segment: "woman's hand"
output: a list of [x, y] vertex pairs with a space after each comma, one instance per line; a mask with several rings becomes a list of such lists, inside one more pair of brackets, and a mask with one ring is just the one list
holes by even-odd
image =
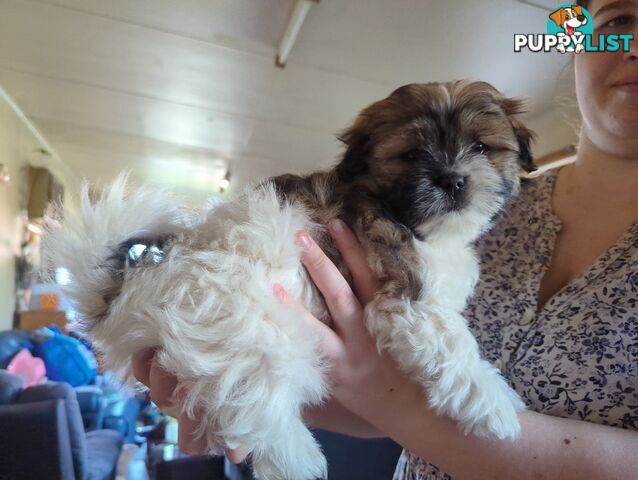
[[[179, 400], [176, 396], [180, 394], [176, 391], [177, 379], [160, 367], [156, 359], [156, 349], [146, 349], [137, 353], [133, 359], [132, 368], [135, 378], [149, 388], [151, 400], [166, 414], [178, 419], [178, 444], [181, 451], [189, 454], [202, 455], [208, 452], [205, 440], [199, 438], [194, 434], [200, 422], [197, 417], [191, 418], [182, 412], [178, 404]], [[226, 455], [231, 462], [236, 463], [243, 461], [247, 453], [240, 450], [227, 450]]]
[[298, 232], [296, 241], [302, 248], [301, 260], [324, 297], [334, 323], [332, 330], [327, 328], [291, 297], [280, 287], [275, 287], [275, 292], [283, 303], [298, 311], [300, 319], [305, 322], [308, 330], [314, 330], [321, 340], [320, 349], [330, 366], [329, 380], [333, 399], [348, 410], [356, 414], [363, 413], [373, 397], [378, 398], [392, 392], [399, 383], [407, 381], [404, 375], [397, 370], [393, 362], [378, 353], [374, 339], [368, 334], [365, 326], [363, 308], [374, 296], [378, 288], [378, 281], [368, 264], [366, 254], [354, 234], [338, 219], [329, 226], [329, 231], [353, 278], [353, 290], [339, 271], [306, 232]]
[[176, 396], [177, 379], [160, 367], [156, 359], [156, 349], [146, 349], [137, 353], [133, 359], [132, 368], [135, 378], [149, 388], [151, 400], [165, 413], [178, 419], [179, 428], [178, 433], [178, 441], [180, 449], [185, 453], [202, 454], [207, 452], [205, 441], [199, 439], [193, 434], [198, 425], [198, 420], [190, 418], [186, 415], [181, 413]]

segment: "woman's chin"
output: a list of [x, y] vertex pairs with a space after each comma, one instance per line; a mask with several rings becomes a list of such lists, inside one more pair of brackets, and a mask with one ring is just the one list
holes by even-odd
[[607, 124], [609, 131], [613, 133], [615, 137], [625, 138], [628, 140], [634, 140], [638, 141], [638, 96], [636, 99], [626, 103], [621, 107], [615, 108], [609, 116]]
[[[638, 144], [638, 115], [637, 117], [624, 119], [615, 119], [613, 130], [615, 136], [630, 141], [635, 144]], [[638, 152], [634, 152], [634, 154]]]

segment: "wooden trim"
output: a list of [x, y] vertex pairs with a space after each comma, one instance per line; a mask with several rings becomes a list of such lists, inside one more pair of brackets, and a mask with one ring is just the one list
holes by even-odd
[[570, 157], [576, 154], [576, 145], [572, 144], [562, 148], [549, 153], [542, 156], [537, 159], [535, 159], [535, 163], [539, 166], [552, 162], [563, 159], [567, 157]]
[[577, 150], [575, 145], [569, 145], [565, 147], [554, 151], [535, 159], [535, 163], [538, 168], [536, 171], [523, 175], [523, 178], [534, 178], [549, 170], [555, 169], [571, 163], [575, 161]]

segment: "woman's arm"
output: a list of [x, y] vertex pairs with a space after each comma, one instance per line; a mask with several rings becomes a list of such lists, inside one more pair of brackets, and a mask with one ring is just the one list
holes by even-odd
[[[521, 437], [515, 441], [488, 440], [461, 433], [454, 422], [429, 410], [424, 392], [397, 369], [391, 360], [379, 354], [363, 326], [362, 310], [354, 294], [348, 290], [346, 282], [315, 243], [310, 240], [301, 257], [313, 279], [327, 300], [342, 346], [330, 348], [328, 356], [333, 365], [331, 374], [334, 398], [348, 411], [352, 412], [415, 454], [434, 464], [457, 480], [474, 479], [638, 479], [638, 432], [549, 416], [527, 411], [519, 414], [522, 430]], [[330, 230], [354, 278], [359, 297], [365, 303], [375, 291], [365, 284], [373, 277], [365, 261], [365, 256], [353, 235], [347, 230], [338, 232]], [[283, 297], [284, 302], [294, 304], [294, 299]], [[309, 314], [296, 304], [303, 316]]]
[[322, 405], [308, 409], [304, 412], [303, 417], [304, 421], [309, 427], [321, 429], [330, 431], [359, 438], [384, 438], [388, 436], [360, 417], [352, 413], [336, 401], [331, 399]]
[[[638, 432], [625, 430], [586, 422], [559, 418], [528, 411], [519, 413], [522, 434], [516, 441], [487, 440], [463, 434], [451, 420], [437, 415], [426, 407], [426, 400], [418, 386], [407, 383], [387, 388], [384, 396], [364, 394], [346, 401], [356, 412], [414, 454], [437, 466], [456, 480], [471, 479], [556, 479], [565, 480], [624, 479], [638, 479]], [[370, 392], [378, 391], [382, 385], [370, 385]], [[364, 397], [377, 399], [375, 402], [363, 401]], [[364, 384], [371, 380], [361, 379]]]

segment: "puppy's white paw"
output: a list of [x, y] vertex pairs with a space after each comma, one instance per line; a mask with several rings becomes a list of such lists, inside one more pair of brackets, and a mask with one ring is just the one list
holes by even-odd
[[[520, 434], [520, 424], [518, 418], [518, 411], [523, 410], [525, 406], [515, 393], [511, 395], [503, 391], [499, 398], [495, 398], [496, 402], [486, 411], [472, 424], [464, 427], [471, 429], [472, 433], [480, 437], [497, 438], [502, 440], [509, 439], [516, 439]], [[516, 396], [516, 398], [511, 397]]]
[[525, 405], [518, 395], [507, 383], [496, 368], [484, 360], [480, 360], [477, 364], [465, 366], [459, 364], [453, 369], [442, 369], [441, 374], [437, 380], [432, 382], [428, 389], [428, 395], [430, 406], [440, 414], [444, 414], [457, 421], [461, 430], [466, 434], [470, 433], [482, 437], [505, 439], [514, 439], [520, 434], [520, 427], [517, 412], [524, 409]]
[[468, 412], [469, 416], [466, 420], [461, 422], [461, 426], [465, 431], [469, 431], [480, 437], [488, 437], [502, 439], [516, 439], [520, 433], [520, 425], [517, 412], [525, 409], [525, 404], [519, 396], [508, 384], [497, 369], [485, 361], [480, 361], [480, 371], [472, 388], [476, 390], [475, 395], [477, 399], [476, 404], [470, 407]]
[[310, 432], [300, 420], [295, 420], [288, 429], [282, 429], [278, 438], [270, 439], [267, 444], [263, 444], [263, 449], [258, 448], [252, 453], [254, 474], [257, 480], [314, 480], [327, 478], [327, 461], [318, 444]]

